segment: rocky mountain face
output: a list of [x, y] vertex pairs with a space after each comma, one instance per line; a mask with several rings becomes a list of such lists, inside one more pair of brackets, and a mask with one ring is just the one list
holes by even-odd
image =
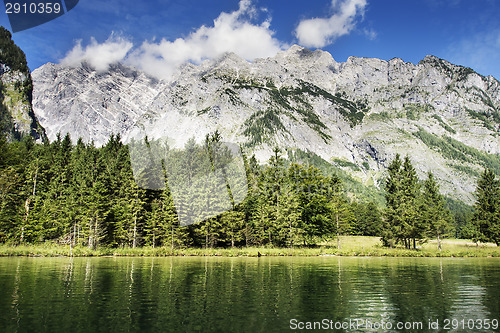
[[9, 140], [21, 139], [24, 136], [32, 136], [36, 141], [41, 142], [46, 139], [45, 131], [40, 125], [33, 111], [31, 102], [32, 94], [32, 81], [24, 53], [12, 42], [10, 32], [4, 28], [0, 26], [0, 132], [5, 134]]
[[219, 130], [225, 140], [241, 144], [249, 154], [255, 153], [259, 160], [266, 162], [275, 146], [297, 151], [309, 151], [348, 173], [356, 180], [366, 185], [380, 186], [388, 165], [396, 153], [409, 154], [422, 179], [430, 169], [440, 182], [442, 193], [471, 204], [477, 176], [486, 165], [500, 174], [500, 84], [495, 78], [482, 76], [469, 69], [429, 55], [417, 64], [407, 63], [400, 59], [385, 60], [351, 57], [344, 63], [337, 63], [329, 53], [292, 46], [289, 50], [279, 53], [274, 57], [248, 62], [231, 53], [198, 65], [189, 64], [182, 67], [170, 82], [160, 81], [122, 65], [113, 65], [108, 71], [100, 73], [85, 65], [74, 68], [53, 64], [46, 64], [33, 72], [34, 90], [33, 107], [51, 140], [59, 133], [70, 133], [73, 139], [80, 137], [97, 145], [104, 144], [112, 133], [119, 133], [125, 141], [146, 135], [150, 138], [168, 137], [173, 145], [183, 145], [191, 136], [201, 141], [207, 133]]

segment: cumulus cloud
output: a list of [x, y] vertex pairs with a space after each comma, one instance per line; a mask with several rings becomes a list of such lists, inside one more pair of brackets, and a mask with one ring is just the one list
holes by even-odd
[[252, 60], [256, 58], [273, 56], [285, 46], [273, 36], [274, 32], [270, 28], [270, 18], [259, 23], [253, 23], [259, 11], [252, 5], [250, 0], [241, 0], [238, 10], [230, 13], [222, 12], [214, 21], [212, 26], [201, 26], [185, 38], [179, 38], [173, 41], [163, 39], [158, 42], [145, 42], [127, 58], [127, 62], [153, 75], [168, 78], [178, 66], [186, 62], [199, 63], [206, 59], [214, 58], [226, 52], [233, 52], [248, 60]]
[[64, 65], [71, 66], [76, 66], [84, 62], [88, 63], [91, 66], [98, 71], [104, 71], [108, 69], [109, 65], [124, 60], [128, 53], [133, 48], [133, 43], [112, 33], [110, 37], [103, 43], [99, 43], [92, 37], [89, 45], [82, 47], [81, 40], [77, 41], [76, 45], [66, 55], [60, 62]]
[[320, 48], [333, 43], [338, 38], [351, 32], [355, 26], [357, 17], [364, 15], [364, 10], [367, 4], [367, 0], [332, 0], [332, 10], [334, 14], [327, 18], [317, 18], [307, 19], [300, 22], [295, 30], [295, 34], [300, 44], [306, 47], [311, 47]]
[[98, 71], [105, 71], [111, 63], [122, 62], [143, 70], [152, 75], [162, 79], [168, 79], [180, 65], [189, 62], [198, 64], [207, 59], [211, 59], [228, 52], [233, 52], [250, 61], [256, 58], [269, 57], [288, 46], [274, 37], [274, 33], [270, 28], [270, 18], [256, 22], [259, 13], [267, 13], [266, 9], [254, 7], [250, 0], [240, 0], [238, 10], [229, 13], [223, 12], [215, 19], [212, 26], [201, 26], [184, 38], [179, 38], [173, 41], [162, 39], [158, 42], [152, 41], [146, 41], [135, 48], [129, 40], [112, 34], [105, 42], [99, 43], [93, 38], [88, 46], [82, 47], [82, 42], [78, 41], [72, 50], [61, 60], [62, 64], [73, 66], [85, 61]]

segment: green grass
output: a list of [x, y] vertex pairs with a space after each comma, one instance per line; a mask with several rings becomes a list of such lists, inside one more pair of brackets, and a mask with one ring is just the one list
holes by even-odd
[[409, 257], [500, 257], [500, 248], [493, 244], [475, 244], [469, 240], [448, 239], [442, 241], [442, 251], [439, 251], [435, 240], [430, 241], [415, 250], [409, 250], [401, 247], [391, 248], [382, 247], [379, 237], [359, 236], [340, 236], [340, 248], [337, 248], [337, 242], [336, 238], [321, 242], [317, 247], [300, 247], [287, 248], [265, 247], [217, 248], [212, 249], [198, 248], [174, 249], [163, 247], [117, 248], [102, 248], [95, 250], [80, 246], [70, 249], [70, 247], [51, 243], [47, 243], [36, 245], [22, 245], [16, 246], [1, 244], [0, 249], [0, 256], [37, 256], [46, 257], [69, 256], [179, 256], [215, 256], [234, 257], [245, 256], [250, 257], [267, 256], [372, 256]]

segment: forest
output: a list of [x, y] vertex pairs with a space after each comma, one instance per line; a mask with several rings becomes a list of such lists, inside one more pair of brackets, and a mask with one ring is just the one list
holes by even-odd
[[[339, 235], [361, 235], [380, 236], [384, 245], [412, 248], [428, 239], [439, 239], [455, 235], [456, 223], [448, 208], [431, 171], [425, 180], [419, 179], [408, 155], [402, 159], [398, 154], [390, 165], [385, 183], [385, 208], [371, 202], [360, 202], [348, 196], [339, 177], [334, 174], [326, 174], [307, 161], [294, 161], [284, 158], [284, 152], [276, 147], [266, 165], [259, 164], [254, 156], [248, 157], [243, 154], [243, 173], [246, 186], [238, 186], [246, 192], [238, 194], [223, 182], [218, 184], [222, 192], [227, 191], [230, 199], [223, 202], [220, 196], [211, 196], [209, 202], [203, 199], [204, 209], [191, 204], [191, 215], [196, 215], [199, 222], [186, 225], [180, 222], [186, 212], [175, 195], [172, 178], [193, 178], [197, 174], [224, 168], [224, 156], [228, 156], [228, 148], [220, 144], [221, 140], [219, 133], [212, 133], [200, 144], [190, 138], [183, 150], [165, 146], [164, 150], [169, 157], [157, 165], [156, 173], [143, 172], [139, 177], [131, 162], [133, 142], [127, 145], [123, 144], [119, 135], [112, 135], [105, 146], [97, 147], [80, 139], [73, 145], [69, 135], [38, 145], [29, 136], [12, 143], [0, 137], [0, 242], [13, 245], [42, 243], [48, 241], [67, 245], [94, 248], [138, 247], [142, 246], [178, 248], [195, 247], [211, 248], [218, 247], [264, 246], [277, 247], [311, 246], [325, 239], [333, 239]], [[500, 184], [491, 170], [486, 169], [478, 182], [474, 215], [463, 229], [464, 235], [479, 241], [499, 243], [500, 237]], [[184, 199], [184, 204], [195, 201], [202, 193]], [[142, 186], [151, 181], [151, 176], [158, 186]], [[227, 181], [227, 170], [222, 174]], [[146, 139], [149, 148], [153, 143]]]

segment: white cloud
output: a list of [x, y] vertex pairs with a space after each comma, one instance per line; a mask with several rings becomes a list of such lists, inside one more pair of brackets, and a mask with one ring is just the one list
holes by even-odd
[[256, 58], [273, 56], [285, 46], [280, 41], [273, 37], [274, 32], [270, 28], [270, 18], [258, 24], [252, 23], [259, 11], [252, 5], [250, 0], [240, 0], [239, 9], [230, 13], [221, 13], [214, 21], [213, 26], [202, 26], [184, 38], [179, 38], [173, 41], [163, 39], [159, 42], [145, 42], [127, 58], [129, 63], [151, 74], [167, 79], [179, 65], [188, 62], [199, 63], [206, 59], [214, 58], [226, 52], [233, 52], [248, 60], [252, 60]]
[[370, 40], [374, 40], [376, 39], [378, 35], [376, 31], [372, 29], [364, 29], [363, 32], [368, 39]]
[[306, 47], [311, 47], [320, 48], [333, 43], [338, 38], [351, 32], [355, 25], [357, 16], [363, 16], [365, 8], [367, 4], [367, 0], [332, 0], [332, 10], [335, 12], [328, 18], [314, 18], [301, 21], [295, 30], [295, 34], [300, 44]]
[[187, 62], [200, 63], [204, 60], [214, 58], [226, 52], [233, 52], [248, 60], [264, 57], [270, 57], [288, 46], [274, 37], [274, 33], [270, 28], [270, 18], [258, 23], [254, 23], [259, 13], [267, 13], [267, 9], [258, 9], [253, 6], [250, 0], [240, 0], [238, 10], [229, 13], [223, 12], [214, 20], [213, 26], [201, 26], [185, 38], [179, 38], [173, 41], [163, 39], [158, 42], [146, 41], [140, 46], [134, 49], [130, 41], [121, 37], [116, 37], [113, 33], [105, 42], [100, 44], [93, 38], [88, 46], [83, 47], [79, 40], [70, 52], [60, 61], [64, 65], [75, 66], [85, 61], [98, 71], [104, 71], [114, 62], [124, 62], [159, 78], [168, 79], [179, 66]]
[[116, 63], [122, 61], [126, 56], [133, 46], [131, 42], [121, 37], [116, 36], [113, 32], [110, 37], [103, 43], [99, 43], [92, 37], [89, 45], [82, 47], [80, 39], [76, 44], [66, 55], [60, 62], [65, 65], [70, 66], [76, 66], [83, 62], [86, 62], [98, 71], [103, 71], [107, 70], [110, 64]]

